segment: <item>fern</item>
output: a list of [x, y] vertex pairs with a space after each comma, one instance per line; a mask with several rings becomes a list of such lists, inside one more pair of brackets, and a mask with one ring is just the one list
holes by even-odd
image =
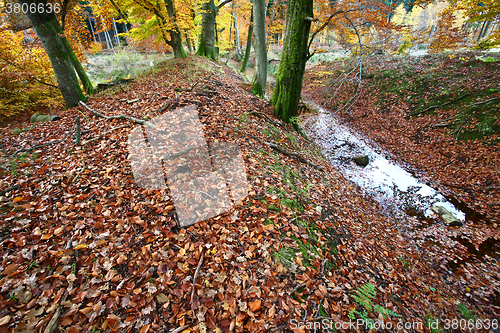
[[369, 283], [367, 283], [356, 290], [356, 292], [358, 296], [353, 296], [354, 300], [365, 307], [366, 310], [370, 312], [373, 310], [372, 305], [372, 299], [374, 299], [376, 295], [376, 293], [375, 286]]
[[354, 300], [360, 305], [364, 307], [363, 313], [354, 308], [348, 313], [348, 318], [354, 321], [357, 317], [363, 320], [366, 324], [368, 328], [372, 328], [374, 323], [372, 319], [368, 315], [373, 312], [377, 313], [382, 314], [384, 320], [390, 316], [401, 317], [400, 315], [389, 309], [387, 309], [377, 304], [373, 304], [373, 300], [376, 296], [376, 288], [373, 284], [367, 283], [356, 290], [357, 295], [353, 295]]

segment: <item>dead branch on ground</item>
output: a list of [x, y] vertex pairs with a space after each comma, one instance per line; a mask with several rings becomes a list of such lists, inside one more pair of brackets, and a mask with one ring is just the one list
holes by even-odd
[[99, 112], [92, 109], [82, 101], [79, 101], [79, 105], [80, 104], [93, 113], [98, 116], [107, 120], [118, 119], [126, 119], [142, 125], [146, 125], [153, 128], [157, 128], [155, 127], [157, 126], [148, 121], [121, 114], [116, 116], [107, 116]]
[[300, 161], [321, 171], [325, 170], [321, 167], [309, 161], [297, 153], [289, 151], [282, 147], [274, 143], [265, 141], [253, 135], [240, 130], [229, 126], [225, 126], [233, 130], [243, 134], [258, 141], [271, 148], [286, 155], [295, 157], [296, 158]]

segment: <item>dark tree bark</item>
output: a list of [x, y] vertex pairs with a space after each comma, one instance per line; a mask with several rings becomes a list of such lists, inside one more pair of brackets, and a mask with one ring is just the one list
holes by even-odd
[[289, 123], [297, 116], [298, 104], [300, 97], [303, 79], [308, 53], [308, 41], [311, 22], [313, 15], [313, 0], [289, 0], [288, 3], [284, 47], [273, 94], [270, 103], [275, 106], [275, 116]]
[[253, 90], [255, 94], [261, 97], [264, 97], [265, 93], [267, 77], [267, 48], [266, 43], [265, 20], [265, 12], [266, 8], [265, 4], [265, 0], [254, 0], [253, 10], [254, 16], [254, 28], [255, 40], [256, 62], [257, 66], [253, 80]]
[[202, 30], [200, 35], [200, 39], [197, 52], [198, 55], [207, 57], [216, 61], [217, 57], [217, 51], [214, 44], [215, 42], [215, 24], [217, 12], [217, 8], [215, 5], [214, 0], [209, 0], [208, 2], [204, 2], [202, 6], [203, 11], [202, 16]]
[[[61, 92], [67, 108], [78, 105], [78, 101], [85, 101], [86, 99], [80, 87], [75, 71], [75, 64], [78, 63], [83, 73], [83, 68], [74, 54], [54, 13], [40, 13], [37, 11], [32, 12], [28, 11], [28, 16], [50, 59]], [[36, 4], [37, 8], [39, 4], [43, 4], [46, 9], [48, 3], [44, 0], [20, 0], [21, 5], [25, 3], [29, 6], [31, 4]], [[89, 91], [92, 91], [92, 86], [90, 85]], [[82, 80], [83, 84], [88, 84]]]

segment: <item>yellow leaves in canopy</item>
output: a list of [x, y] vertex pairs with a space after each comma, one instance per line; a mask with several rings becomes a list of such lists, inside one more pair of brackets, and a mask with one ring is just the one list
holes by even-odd
[[23, 32], [12, 32], [6, 29], [0, 29], [0, 66], [0, 119], [5, 120], [14, 117], [26, 111], [36, 107], [55, 107], [60, 106], [62, 102], [50, 61], [42, 45], [36, 42], [36, 36], [33, 32], [27, 31], [23, 34]]

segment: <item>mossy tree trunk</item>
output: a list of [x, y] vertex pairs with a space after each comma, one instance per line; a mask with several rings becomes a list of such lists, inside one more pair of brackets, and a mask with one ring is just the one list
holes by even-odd
[[253, 10], [254, 18], [254, 30], [255, 38], [256, 62], [257, 66], [253, 80], [253, 90], [255, 94], [261, 97], [264, 97], [265, 93], [267, 77], [267, 48], [266, 43], [265, 20], [265, 12], [266, 8], [265, 4], [265, 0], [254, 0]]
[[216, 61], [217, 57], [217, 51], [215, 47], [215, 24], [217, 12], [217, 8], [215, 5], [214, 0], [209, 0], [208, 2], [204, 2], [202, 6], [203, 11], [202, 16], [202, 30], [200, 35], [200, 39], [197, 52], [198, 55], [207, 57]]
[[[37, 11], [28, 11], [27, 15], [31, 22], [50, 59], [56, 78], [66, 106], [68, 108], [78, 105], [78, 101], [87, 101], [80, 87], [75, 71], [74, 63], [79, 62], [77, 58], [71, 59], [74, 54], [54, 13], [40, 13]], [[20, 0], [21, 4], [27, 3], [29, 9], [31, 4], [35, 4], [37, 9], [40, 4], [47, 9], [47, 4], [46, 0]], [[90, 82], [82, 81], [87, 88]], [[92, 91], [90, 84], [90, 91]]]
[[84, 69], [73, 50], [72, 50], [71, 46], [66, 38], [62, 38], [65, 45], [67, 54], [71, 63], [75, 69], [76, 72], [81, 81], [85, 91], [88, 94], [93, 94], [94, 90], [91, 82]]
[[270, 103], [275, 106], [275, 116], [288, 123], [290, 123], [297, 114], [303, 79], [308, 52], [308, 44], [309, 34], [313, 12], [313, 0], [288, 0], [286, 23], [285, 38], [281, 61], [279, 67], [274, 91]]

